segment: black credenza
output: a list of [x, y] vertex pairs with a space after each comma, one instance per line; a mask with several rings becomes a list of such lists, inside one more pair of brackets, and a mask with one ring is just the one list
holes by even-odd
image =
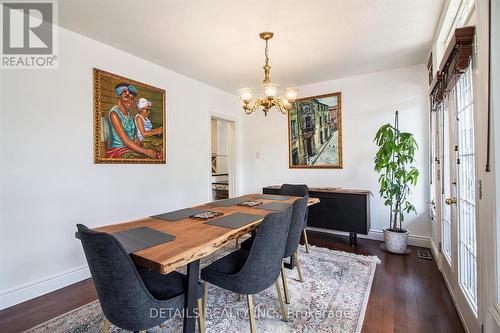
[[[369, 190], [356, 190], [341, 188], [326, 187], [324, 188], [309, 188], [309, 197], [320, 198], [320, 203], [309, 207], [307, 227], [312, 227], [329, 230], [335, 230], [349, 232], [351, 245], [355, 245], [358, 233], [367, 235], [370, 230], [370, 198], [372, 194]], [[262, 188], [264, 194], [278, 194], [280, 186], [275, 185]]]

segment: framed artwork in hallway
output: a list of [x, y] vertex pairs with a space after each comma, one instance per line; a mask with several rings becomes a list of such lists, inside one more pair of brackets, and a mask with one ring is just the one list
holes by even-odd
[[165, 90], [94, 68], [93, 72], [94, 94], [94, 163], [130, 163], [141, 164], [157, 163], [162, 164], [166, 163], [166, 129]]
[[297, 100], [292, 104], [292, 108], [288, 114], [289, 144], [289, 168], [343, 168], [342, 153], [341, 96], [341, 91], [329, 94], [302, 98]]

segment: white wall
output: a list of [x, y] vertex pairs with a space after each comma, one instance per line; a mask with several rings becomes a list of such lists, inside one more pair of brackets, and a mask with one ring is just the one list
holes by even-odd
[[[80, 243], [74, 237], [75, 223], [83, 223], [91, 227], [134, 219], [210, 200], [210, 114], [226, 115], [236, 121], [236, 132], [239, 133], [241, 109], [236, 97], [121, 51], [68, 31], [61, 29], [59, 39], [59, 68], [55, 70], [5, 70], [0, 73], [1, 128], [0, 139], [1, 168], [0, 173], [0, 226], [0, 309], [84, 278], [89, 276]], [[167, 93], [167, 165], [96, 165], [93, 161], [93, 94], [92, 67], [108, 71], [165, 89]]]
[[296, 183], [305, 183], [311, 186], [331, 186], [372, 190], [374, 196], [371, 202], [372, 229], [381, 230], [388, 225], [389, 210], [384, 205], [378, 194], [378, 176], [373, 170], [373, 159], [377, 148], [373, 141], [377, 129], [385, 123], [392, 123], [395, 109], [400, 111], [400, 126], [402, 130], [411, 131], [415, 136], [420, 148], [417, 154], [417, 165], [421, 173], [421, 177], [411, 197], [418, 211], [418, 215], [409, 215], [406, 226], [413, 235], [430, 237], [431, 225], [426, 204], [428, 200], [428, 126], [427, 71], [423, 64], [404, 68], [313, 84], [300, 87], [300, 96], [311, 96], [340, 91], [342, 95], [342, 128], [344, 169], [288, 169], [288, 148], [287, 117], [276, 111], [270, 112], [266, 118], [261, 111], [247, 117], [243, 124], [243, 160], [244, 188], [245, 192], [259, 191], [263, 186], [287, 182]]

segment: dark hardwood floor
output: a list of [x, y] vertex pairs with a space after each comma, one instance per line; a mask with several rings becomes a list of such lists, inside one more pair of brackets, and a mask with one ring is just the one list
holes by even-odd
[[[414, 248], [410, 254], [405, 256], [388, 254], [380, 249], [378, 241], [359, 239], [357, 247], [353, 248], [349, 246], [349, 241], [347, 237], [332, 235], [309, 231], [308, 236], [310, 243], [318, 246], [366, 255], [376, 255], [380, 258], [382, 263], [377, 268], [373, 283], [362, 331], [368, 333], [377, 332], [381, 333], [392, 332], [419, 332], [423, 333], [440, 332], [458, 333], [464, 330], [442, 277], [434, 261], [419, 259]], [[0, 332], [17, 333], [95, 300], [97, 296], [91, 278], [48, 294], [4, 310], [0, 311]]]
[[406, 333], [419, 332], [423, 333], [440, 332], [447, 332], [454, 333], [465, 332], [443, 278], [434, 260], [418, 259], [416, 252], [417, 247], [412, 247], [412, 252], [408, 255], [396, 255], [388, 253], [380, 249], [380, 242], [358, 238], [358, 243], [356, 248], [350, 247], [348, 238], [329, 234], [308, 231], [309, 242], [318, 246], [341, 250], [364, 255], [375, 255], [380, 258], [381, 264], [377, 266], [363, 326], [362, 332], [371, 333], [402, 332]]

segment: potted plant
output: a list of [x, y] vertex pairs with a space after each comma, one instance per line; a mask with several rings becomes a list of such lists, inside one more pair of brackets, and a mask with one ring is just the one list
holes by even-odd
[[419, 174], [419, 172], [413, 164], [415, 160], [415, 154], [418, 146], [416, 141], [411, 133], [401, 132], [398, 125], [398, 111], [395, 112], [395, 125], [388, 124], [384, 125], [378, 130], [374, 140], [379, 148], [374, 161], [375, 166], [374, 169], [380, 175], [379, 180], [380, 187], [379, 194], [385, 200], [384, 204], [390, 207], [391, 211], [390, 224], [389, 228], [383, 230], [385, 244], [381, 244], [388, 252], [400, 254], [406, 253], [407, 249], [407, 243], [409, 232], [401, 227], [406, 214], [412, 212], [416, 212], [415, 206], [409, 201], [408, 197], [411, 191], [411, 187], [416, 185]]

